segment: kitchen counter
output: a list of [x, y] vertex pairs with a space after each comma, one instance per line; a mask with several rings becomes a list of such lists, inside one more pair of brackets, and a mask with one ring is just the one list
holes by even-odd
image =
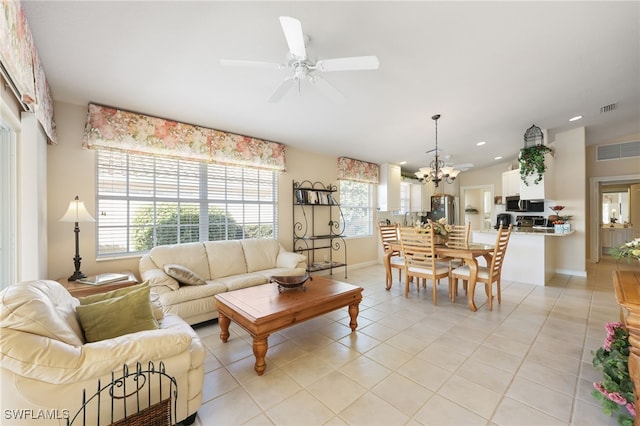
[[[557, 237], [566, 237], [576, 232], [557, 233], [552, 229], [534, 229], [530, 227], [513, 228], [502, 269], [502, 279], [510, 281], [543, 286], [552, 279], [556, 272], [556, 259], [558, 252], [557, 245], [561, 242]], [[478, 243], [495, 244], [497, 230], [493, 229], [472, 231], [472, 241]], [[483, 264], [484, 260], [479, 259], [479, 264]]]
[[[536, 235], [540, 235], [554, 237], [562, 237], [570, 235], [576, 231], [572, 231], [560, 233], [556, 233], [554, 228], [543, 228], [521, 227], [513, 227], [512, 230], [512, 234]], [[497, 235], [497, 230], [493, 228], [488, 229], [473, 231], [475, 232]]]

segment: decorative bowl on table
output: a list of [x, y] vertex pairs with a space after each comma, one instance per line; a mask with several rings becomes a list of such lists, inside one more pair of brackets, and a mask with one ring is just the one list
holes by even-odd
[[270, 278], [270, 282], [277, 283], [279, 292], [280, 292], [284, 289], [289, 289], [301, 287], [305, 292], [307, 288], [303, 285], [306, 281], [312, 279], [308, 273], [306, 273], [302, 275], [284, 276], [273, 276]]

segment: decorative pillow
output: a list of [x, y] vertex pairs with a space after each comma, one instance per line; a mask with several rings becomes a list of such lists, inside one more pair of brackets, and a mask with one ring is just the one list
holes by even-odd
[[206, 284], [205, 280], [201, 276], [187, 268], [181, 265], [175, 264], [167, 264], [163, 266], [166, 274], [175, 279], [181, 284], [192, 285], [202, 285]]
[[[79, 297], [78, 299], [81, 305], [85, 305], [117, 297], [123, 296], [133, 291], [135, 291], [145, 287], [149, 287], [148, 281], [139, 284], [110, 291], [87, 296]], [[158, 295], [154, 293], [149, 295], [153, 314], [155, 319], [160, 322], [164, 317], [164, 312]]]
[[84, 305], [79, 305], [76, 309], [87, 342], [93, 342], [117, 337], [123, 335], [140, 331], [158, 329], [158, 324], [154, 318], [151, 308], [149, 286], [144, 286], [123, 295]]
[[277, 257], [276, 266], [282, 268], [289, 268], [291, 269], [296, 268], [299, 262], [307, 261], [304, 255], [297, 253], [281, 251]]
[[81, 297], [77, 297], [81, 305], [85, 305], [117, 297], [123, 296], [127, 294], [142, 289], [140, 288], [148, 287], [148, 283], [146, 280], [145, 282], [131, 286], [125, 287], [110, 291]]

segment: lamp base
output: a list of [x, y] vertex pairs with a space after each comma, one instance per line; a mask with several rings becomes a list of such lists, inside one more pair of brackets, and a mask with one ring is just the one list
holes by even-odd
[[75, 273], [68, 278], [68, 281], [75, 281], [79, 279], [86, 278], [86, 275], [83, 273], [79, 271], [76, 271]]

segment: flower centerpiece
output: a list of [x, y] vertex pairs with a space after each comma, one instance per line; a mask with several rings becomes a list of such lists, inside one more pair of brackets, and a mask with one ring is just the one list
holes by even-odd
[[428, 218], [426, 223], [422, 223], [418, 226], [422, 229], [428, 230], [433, 228], [434, 232], [434, 240], [436, 244], [444, 244], [447, 240], [450, 232], [452, 228], [452, 225], [447, 224], [446, 218], [441, 218], [437, 221], [433, 221]]
[[630, 241], [619, 247], [614, 248], [609, 252], [612, 256], [619, 260], [625, 258], [629, 263], [633, 260], [640, 262], [640, 238], [637, 238], [631, 241]]
[[618, 424], [625, 426], [632, 426], [636, 415], [635, 411], [633, 386], [628, 369], [628, 360], [630, 349], [627, 328], [620, 322], [610, 322], [605, 325], [607, 333], [603, 346], [596, 351], [593, 361], [594, 367], [603, 372], [603, 380], [593, 383], [594, 389], [592, 393], [593, 397], [601, 402], [604, 413], [610, 416], [616, 413]]

